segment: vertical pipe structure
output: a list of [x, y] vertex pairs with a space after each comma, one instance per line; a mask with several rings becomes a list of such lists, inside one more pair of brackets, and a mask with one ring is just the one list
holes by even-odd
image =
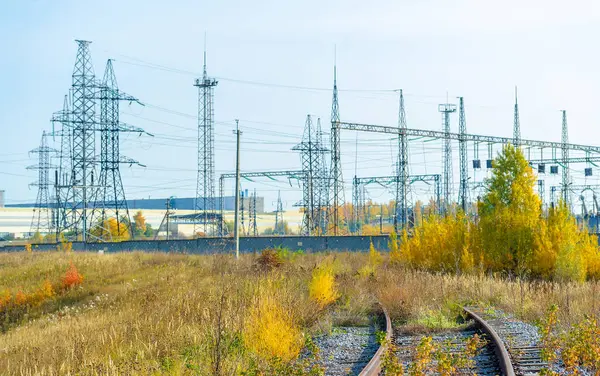
[[447, 103], [438, 105], [438, 109], [442, 114], [443, 126], [445, 134], [442, 156], [443, 172], [443, 187], [444, 211], [445, 215], [448, 215], [451, 201], [453, 180], [452, 175], [452, 159], [451, 140], [449, 136], [450, 130], [450, 114], [456, 112], [456, 105]]
[[394, 220], [396, 233], [400, 229], [408, 229], [408, 162], [409, 158], [408, 151], [408, 142], [406, 134], [407, 125], [404, 102], [403, 91], [401, 88], [399, 91], [399, 107], [398, 126], [399, 132], [398, 143], [398, 180], [396, 184], [396, 211]]
[[568, 136], [567, 116], [565, 109], [562, 112], [562, 132], [561, 143], [562, 171], [562, 180], [561, 184], [562, 194], [562, 199], [567, 207], [571, 209], [571, 201], [569, 189], [570, 183], [569, 171], [568, 167], [569, 149], [567, 144], [569, 143]]
[[521, 144], [521, 139], [520, 122], [518, 104], [517, 92], [517, 88], [515, 85], [515, 97], [514, 114], [513, 135], [513, 142], [515, 147], [519, 147]]
[[215, 225], [214, 214], [216, 210], [215, 204], [214, 147], [214, 111], [213, 107], [214, 95], [214, 89], [217, 85], [218, 81], [208, 76], [206, 65], [206, 50], [205, 48], [204, 55], [203, 77], [195, 79], [194, 86], [198, 87], [198, 131], [197, 182], [195, 204], [195, 212], [201, 219], [201, 223], [196, 222], [194, 225], [194, 234], [201, 228], [206, 235], [212, 235], [217, 230]]
[[467, 214], [469, 202], [468, 191], [468, 179], [467, 156], [467, 143], [465, 138], [466, 130], [466, 118], [463, 97], [459, 97], [459, 157], [460, 171], [459, 200], [463, 213]]
[[235, 250], [236, 259], [239, 259], [239, 213], [240, 179], [240, 139], [239, 120], [236, 119], [236, 128], [235, 132], [236, 136], [236, 174], [235, 191], [234, 226]]
[[331, 166], [331, 172], [333, 188], [329, 219], [332, 230], [334, 235], [338, 235], [340, 222], [339, 213], [339, 209], [343, 204], [344, 186], [341, 165], [340, 138], [340, 131], [339, 124], [340, 120], [338, 99], [337, 76], [337, 68], [334, 63], [334, 79], [331, 118]]
[[29, 185], [38, 187], [38, 192], [31, 223], [30, 229], [30, 233], [49, 234], [53, 233], [55, 222], [53, 218], [52, 202], [50, 192], [50, 170], [54, 167], [51, 162], [52, 156], [56, 154], [58, 150], [48, 147], [47, 134], [43, 131], [39, 147], [30, 151], [30, 153], [38, 154], [38, 164], [33, 166], [28, 166], [27, 169], [38, 171], [38, 181]]

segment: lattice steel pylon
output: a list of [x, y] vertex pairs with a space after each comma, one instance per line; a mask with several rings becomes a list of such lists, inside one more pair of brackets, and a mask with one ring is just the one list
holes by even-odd
[[340, 120], [338, 99], [337, 76], [337, 67], [334, 63], [334, 75], [333, 92], [331, 116], [331, 134], [330, 138], [331, 148], [331, 166], [330, 170], [332, 187], [332, 194], [330, 207], [330, 214], [328, 215], [329, 227], [332, 229], [333, 235], [338, 235], [340, 223], [339, 213], [344, 204], [344, 186], [341, 162], [340, 137], [340, 131], [339, 124]]
[[[53, 128], [52, 137], [59, 136], [60, 138], [59, 161], [57, 170], [55, 171], [54, 182], [56, 203], [55, 214], [55, 226], [57, 238], [61, 229], [67, 228], [66, 207], [65, 203], [69, 203], [69, 192], [70, 176], [73, 168], [72, 161], [72, 129], [69, 120], [70, 113], [69, 104], [69, 96], [65, 95], [62, 110], [53, 114], [52, 119]], [[60, 130], [56, 130], [56, 123], [60, 123]]]
[[285, 235], [284, 223], [283, 216], [284, 211], [283, 210], [283, 203], [282, 203], [280, 191], [278, 191], [278, 196], [275, 213], [275, 225], [273, 231], [274, 234], [279, 235]]
[[327, 218], [329, 202], [329, 172], [327, 162], [327, 155], [330, 150], [326, 145], [327, 145], [324, 134], [322, 130], [320, 118], [317, 119], [316, 142], [316, 147], [319, 152], [317, 157], [318, 159], [316, 187], [317, 196], [316, 203], [316, 216], [315, 220], [318, 227], [318, 235], [323, 235], [327, 233]]
[[571, 206], [570, 189], [570, 180], [568, 164], [569, 154], [569, 149], [566, 145], [569, 143], [568, 138], [568, 133], [567, 118], [566, 111], [562, 110], [562, 133], [561, 142], [562, 146], [561, 148], [562, 170], [561, 193], [562, 199], [567, 207], [570, 208]]
[[515, 87], [515, 97], [514, 114], [513, 135], [513, 140], [514, 146], [519, 147], [521, 143], [521, 139], [520, 122], [518, 104], [517, 91], [517, 87]]
[[464, 101], [463, 97], [459, 97], [459, 133], [462, 137], [459, 138], [459, 176], [460, 180], [459, 189], [459, 202], [462, 209], [463, 213], [467, 214], [468, 210], [469, 202], [468, 175], [467, 158], [467, 143], [464, 136], [466, 133], [466, 118], [465, 114]]
[[205, 235], [214, 235], [217, 230], [218, 223], [212, 220], [210, 213], [216, 212], [215, 185], [214, 144], [214, 110], [213, 106], [214, 98], [214, 89], [217, 85], [218, 81], [208, 76], [206, 65], [206, 49], [204, 55], [203, 77], [195, 80], [194, 86], [198, 87], [198, 133], [197, 182], [195, 204], [195, 212], [204, 214], [200, 223], [194, 223], [194, 231], [195, 235], [201, 228]]
[[302, 231], [304, 235], [312, 235], [320, 233], [321, 191], [321, 182], [323, 178], [322, 174], [321, 157], [325, 148], [318, 142], [317, 129], [313, 124], [311, 116], [307, 114], [303, 136], [301, 143], [293, 147], [292, 150], [299, 151], [301, 155], [303, 178], [303, 195], [302, 204], [304, 215], [303, 213]]
[[449, 135], [451, 131], [450, 126], [450, 114], [456, 112], [456, 105], [447, 103], [438, 105], [438, 110], [442, 113], [442, 117], [445, 136], [443, 142], [442, 162], [443, 166], [443, 191], [445, 214], [448, 214], [452, 195], [453, 176], [452, 171], [452, 158], [451, 139]]
[[[144, 133], [143, 129], [120, 123], [120, 101], [136, 102], [141, 104], [138, 99], [125, 93], [119, 91], [112, 60], [108, 59], [100, 90], [100, 118], [97, 128], [100, 132], [101, 137], [100, 148], [100, 170], [99, 187], [93, 201], [94, 209], [90, 217], [90, 227], [95, 226], [100, 228], [99, 234], [103, 234], [106, 230], [104, 226], [106, 219], [115, 218], [119, 227], [128, 226], [129, 233], [133, 238], [133, 228], [128, 208], [120, 172], [120, 165], [124, 163], [131, 165], [136, 164], [141, 165], [136, 161], [120, 154], [120, 132]], [[105, 236], [100, 236], [101, 240]]]
[[250, 217], [249, 232], [251, 231], [252, 232], [252, 236], [258, 236], [257, 215], [257, 199], [256, 190], [255, 188], [249, 204], [250, 208], [249, 207]]
[[56, 167], [51, 164], [51, 157], [58, 151], [48, 146], [46, 131], [43, 131], [41, 141], [39, 147], [30, 151], [30, 153], [34, 153], [38, 155], [38, 164], [26, 168], [38, 171], [38, 180], [30, 185], [38, 187], [37, 199], [34, 208], [30, 231], [31, 233], [48, 234], [53, 233], [56, 224], [54, 212], [54, 201], [51, 196], [50, 189], [51, 185], [50, 178], [50, 170]]
[[59, 221], [59, 225], [64, 224], [58, 231], [68, 230], [72, 231], [76, 238], [81, 234], [81, 240], [87, 241], [88, 229], [88, 209], [90, 198], [94, 196], [95, 182], [95, 134], [97, 122], [95, 116], [96, 95], [98, 86], [96, 82], [89, 47], [90, 41], [76, 40], [78, 47], [77, 56], [72, 76], [71, 99], [71, 108], [64, 122], [69, 130], [72, 144], [71, 155], [71, 171], [68, 184], [58, 189], [66, 189], [64, 199], [61, 203], [62, 207], [64, 222]]
[[408, 225], [408, 177], [409, 173], [408, 168], [409, 159], [408, 148], [408, 140], [405, 131], [407, 129], [406, 116], [404, 102], [403, 91], [399, 89], [399, 112], [398, 121], [399, 135], [398, 140], [399, 144], [398, 165], [398, 181], [396, 185], [396, 211], [394, 219], [395, 231], [398, 232], [399, 228], [403, 229], [407, 229]]

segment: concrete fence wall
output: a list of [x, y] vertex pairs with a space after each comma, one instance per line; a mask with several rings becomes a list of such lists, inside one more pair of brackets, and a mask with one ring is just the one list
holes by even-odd
[[[294, 251], [301, 250], [309, 252], [330, 251], [352, 251], [357, 252], [368, 251], [371, 240], [377, 250], [387, 250], [388, 235], [377, 235], [375, 236], [329, 236], [319, 237], [297, 236], [249, 237], [240, 237], [240, 252], [245, 253], [259, 252], [264, 249], [280, 247], [289, 249]], [[143, 251], [148, 252], [170, 252], [196, 254], [230, 253], [234, 251], [235, 245], [233, 238], [200, 238], [193, 240], [187, 240], [127, 241], [115, 243], [91, 243], [73, 242], [73, 251], [89, 251], [93, 252], [103, 250], [108, 253], [117, 252]], [[34, 250], [41, 251], [56, 250], [56, 244], [40, 244], [32, 246]], [[25, 247], [21, 246], [0, 246], [0, 252], [8, 252], [23, 251]]]

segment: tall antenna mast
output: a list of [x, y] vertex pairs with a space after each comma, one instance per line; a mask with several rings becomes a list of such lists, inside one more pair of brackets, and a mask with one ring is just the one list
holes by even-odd
[[194, 234], [198, 233], [200, 228], [207, 237], [216, 233], [218, 224], [215, 220], [216, 216], [215, 183], [214, 146], [214, 110], [213, 106], [214, 96], [214, 89], [217, 85], [218, 81], [208, 77], [207, 70], [206, 47], [206, 34], [205, 39], [203, 69], [203, 78], [195, 80], [194, 86], [198, 87], [198, 144], [197, 167], [197, 180], [195, 206], [196, 220], [194, 224]]

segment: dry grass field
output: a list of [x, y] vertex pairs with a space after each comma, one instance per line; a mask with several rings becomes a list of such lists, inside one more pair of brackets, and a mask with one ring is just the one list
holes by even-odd
[[130, 375], [167, 374], [218, 375], [319, 374], [300, 353], [311, 346], [310, 337], [340, 324], [367, 325], [378, 300], [387, 307], [395, 321], [423, 326], [442, 326], [459, 314], [461, 303], [492, 305], [530, 321], [541, 319], [551, 304], [559, 305], [560, 325], [568, 326], [588, 315], [597, 315], [600, 308], [597, 282], [562, 284], [547, 282], [518, 282], [492, 276], [459, 276], [412, 271], [390, 264], [388, 256], [365, 253], [303, 254], [267, 252], [262, 255], [243, 255], [239, 261], [228, 255], [201, 256], [133, 253], [115, 254], [21, 252], [0, 255], [0, 374], [38, 375]]

